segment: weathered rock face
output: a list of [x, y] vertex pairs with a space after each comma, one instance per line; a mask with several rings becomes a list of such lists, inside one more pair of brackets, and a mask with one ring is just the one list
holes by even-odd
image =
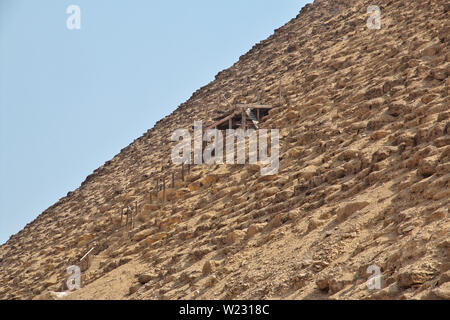
[[[67, 290], [67, 266], [78, 265], [82, 269], [81, 289], [66, 296], [75, 299], [218, 299], [251, 298], [316, 299], [329, 298], [348, 299], [449, 298], [450, 241], [449, 236], [450, 120], [449, 7], [447, 1], [378, 1], [381, 11], [381, 30], [369, 30], [366, 25], [368, 1], [346, 0], [317, 0], [266, 40], [256, 45], [234, 65], [218, 74], [213, 82], [195, 92], [190, 99], [88, 177], [81, 186], [48, 209], [0, 248], [0, 299], [41, 299], [56, 297], [52, 292]], [[180, 167], [170, 164], [171, 134], [176, 128], [190, 128], [195, 120], [211, 121], [217, 111], [228, 108], [221, 96], [233, 103], [261, 102], [278, 106], [262, 119], [261, 127], [280, 129], [280, 170], [276, 176], [260, 176], [258, 168], [248, 165], [194, 165], [181, 181]], [[133, 211], [137, 200], [139, 211], [131, 230], [120, 229], [122, 208], [127, 204]], [[380, 289], [368, 290], [366, 283], [373, 275], [373, 270], [379, 270]], [[165, 175], [167, 189], [155, 191], [156, 182]], [[172, 171], [176, 173], [173, 187], [170, 180]], [[279, 100], [279, 83], [283, 94]]]

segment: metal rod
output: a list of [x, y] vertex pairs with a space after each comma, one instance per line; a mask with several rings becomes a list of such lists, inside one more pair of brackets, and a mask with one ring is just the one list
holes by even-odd
[[165, 203], [166, 199], [166, 195], [165, 180], [165, 176], [163, 176], [163, 204]]
[[281, 79], [279, 82], [279, 101], [281, 105], [282, 102], [282, 94]]
[[203, 152], [206, 147], [206, 141], [203, 140], [204, 135], [204, 131], [202, 128], [202, 155], [203, 153]]
[[[138, 202], [136, 199], [135, 204], [135, 218], [138, 214]], [[134, 227], [135, 223], [134, 221], [136, 220], [132, 217], [132, 228]]]
[[80, 262], [86, 258], [93, 250], [95, 247], [95, 246], [91, 248], [80, 260]]

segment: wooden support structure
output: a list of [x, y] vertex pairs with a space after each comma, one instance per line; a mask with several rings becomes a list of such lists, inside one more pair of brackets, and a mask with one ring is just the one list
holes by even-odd
[[255, 103], [253, 104], [238, 104], [235, 106], [239, 108], [254, 109], [271, 109], [274, 107], [271, 105], [259, 104]]
[[232, 123], [233, 116], [234, 117], [237, 113], [235, 109], [232, 113], [225, 117], [219, 120], [212, 125], [207, 128], [207, 130], [218, 127], [220, 125], [226, 122], [227, 121], [229, 121], [229, 124]]
[[182, 163], [181, 166], [181, 179], [184, 183], [184, 163]]
[[176, 173], [172, 172], [172, 176], [171, 187], [174, 188], [175, 188], [175, 174]]
[[218, 120], [205, 129], [207, 130], [215, 128], [223, 130], [227, 129], [233, 129], [233, 120], [241, 121], [240, 123], [242, 128], [247, 129], [247, 116], [246, 112], [249, 108], [251, 110], [255, 109], [257, 113], [259, 121], [261, 116], [261, 112], [265, 113], [274, 106], [256, 103], [255, 103], [253, 104], [238, 104], [234, 107], [230, 114]]

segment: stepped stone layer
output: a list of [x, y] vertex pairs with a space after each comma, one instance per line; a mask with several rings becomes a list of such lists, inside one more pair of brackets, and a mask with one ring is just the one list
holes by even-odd
[[[70, 299], [450, 299], [449, 181], [450, 173], [449, 45], [450, 25], [448, 0], [408, 1], [317, 0], [302, 9], [299, 15], [254, 47], [230, 68], [219, 73], [214, 81], [195, 92], [191, 98], [89, 176], [76, 191], [70, 192], [0, 247], [0, 299], [48, 299], [56, 296], [52, 293], [66, 290], [67, 266], [80, 265], [82, 272], [82, 288], [67, 295]], [[180, 179], [180, 167], [170, 163], [171, 133], [177, 128], [190, 128], [196, 120], [208, 122], [230, 106], [223, 101], [233, 103], [252, 103], [257, 101], [275, 106], [259, 125], [263, 128], [280, 128], [280, 167], [278, 175], [262, 176], [254, 165], [195, 165], [184, 181]], [[138, 201], [139, 214], [132, 229], [119, 229], [121, 208], [128, 202]], [[166, 203], [161, 192], [150, 203], [149, 192], [154, 189], [156, 180], [171, 172], [176, 172], [174, 188], [167, 182]], [[374, 4], [381, 8], [381, 30], [367, 29], [367, 7]], [[380, 270], [381, 289], [369, 290], [365, 283], [372, 274], [366, 272], [371, 265]], [[91, 253], [80, 263], [81, 258], [91, 249]], [[282, 97], [279, 101], [280, 82]]]

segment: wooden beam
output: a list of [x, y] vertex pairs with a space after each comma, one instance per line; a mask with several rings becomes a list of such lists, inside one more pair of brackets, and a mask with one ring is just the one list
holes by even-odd
[[235, 116], [235, 114], [237, 113], [233, 112], [231, 114], [224, 118], [214, 123], [214, 124], [210, 126], [205, 130], [208, 130], [216, 127], [220, 125], [221, 124], [222, 124], [231, 119]]
[[275, 108], [271, 105], [257, 104], [237, 104], [237, 107], [241, 108], [260, 109], [268, 109]]
[[[232, 127], [232, 118], [236, 115], [240, 113], [236, 110], [227, 116], [217, 121], [210, 126], [205, 129], [207, 130], [212, 129], [217, 127], [222, 124], [228, 121], [228, 126], [230, 130]], [[241, 109], [241, 115], [243, 118], [242, 111], [244, 109], [249, 109], [247, 108], [254, 109], [270, 109], [274, 107], [272, 105], [268, 105], [255, 103], [256, 104], [237, 104], [236, 107]]]

